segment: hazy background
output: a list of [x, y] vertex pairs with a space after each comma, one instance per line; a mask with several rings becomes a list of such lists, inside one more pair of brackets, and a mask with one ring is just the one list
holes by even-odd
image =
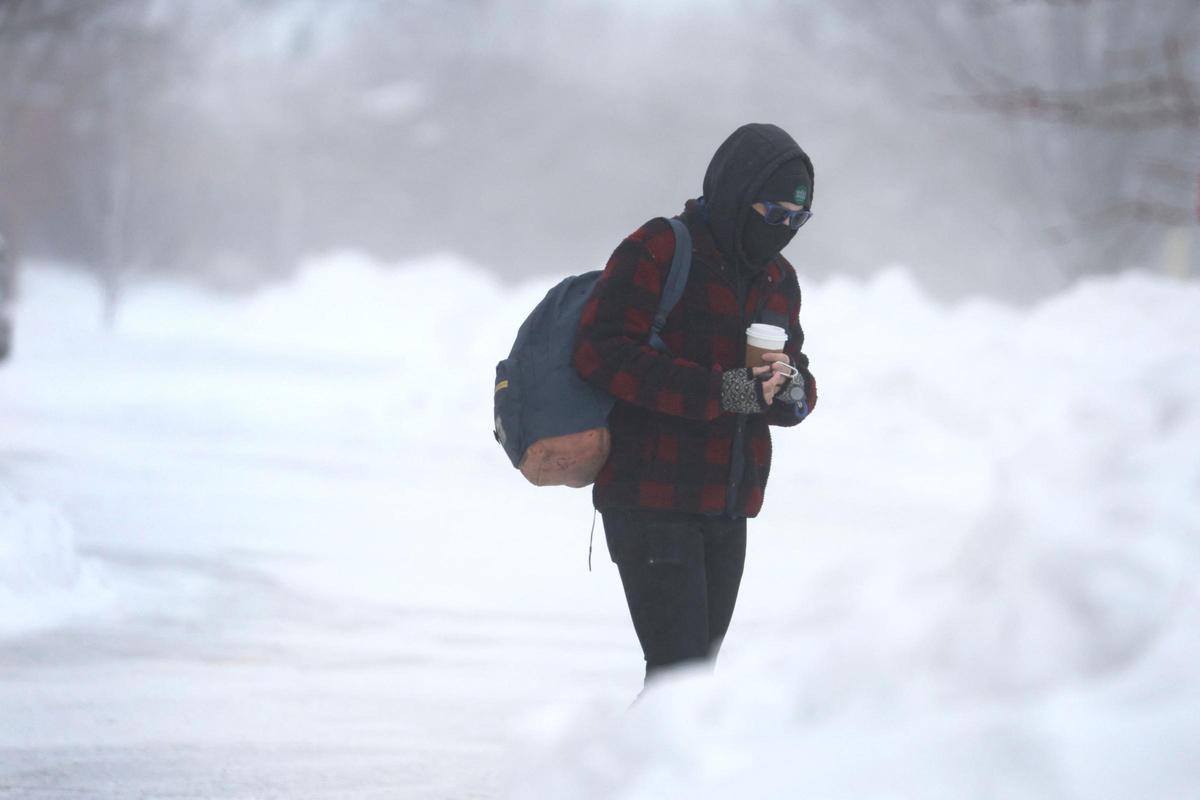
[[97, 275], [113, 315], [127, 285], [149, 277], [173, 277], [239, 291], [288, 277], [303, 256], [351, 247], [383, 261], [454, 251], [509, 279], [580, 271], [602, 264], [618, 241], [650, 216], [674, 214], [696, 194], [709, 158], [724, 136], [746, 121], [778, 122], [813, 156], [817, 177], [813, 221], [788, 252], [805, 277], [868, 273], [900, 261], [937, 297], [985, 294], [1022, 301], [1062, 289], [1079, 275], [1137, 268], [1195, 274], [1200, 115], [1200, 4], [1193, 0], [921, 0], [907, 3], [738, 0], [627, 2], [492, 0], [203, 0], [0, 0], [0, 226], [22, 259], [67, 262]]
[[[1200, 164], [1200, 0], [922, 0], [811, 2], [334, 2], [330, 0], [0, 0], [0, 227], [21, 264], [15, 304], [0, 268], [0, 324], [13, 321], [16, 347], [0, 369], [0, 795], [42, 800], [82, 797], [493, 798], [604, 800], [771, 797], [1081, 800], [1195, 797], [1200, 775], [1200, 300], [1196, 207]], [[816, 216], [788, 249], [804, 286], [806, 345], [822, 400], [802, 426], [774, 432], [771, 487], [753, 529], [736, 614], [715, 675], [680, 671], [627, 714], [645, 665], [588, 491], [529, 486], [493, 441], [493, 371], [529, 310], [562, 275], [599, 266], [626, 233], [697, 194], [711, 152], [740, 123], [779, 122], [813, 155]]]

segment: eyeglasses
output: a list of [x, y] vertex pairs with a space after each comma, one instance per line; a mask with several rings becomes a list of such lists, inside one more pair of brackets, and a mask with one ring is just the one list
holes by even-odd
[[759, 202], [766, 209], [762, 215], [767, 223], [773, 225], [787, 224], [793, 230], [797, 230], [811, 218], [813, 212], [805, 209], [791, 210], [773, 202], [765, 201]]

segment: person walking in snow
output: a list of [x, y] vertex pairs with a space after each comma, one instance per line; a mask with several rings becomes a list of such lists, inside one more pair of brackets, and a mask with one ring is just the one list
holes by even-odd
[[[692, 267], [684, 293], [660, 332], [669, 355], [646, 344], [674, 249], [674, 234], [666, 218], [652, 219], [618, 245], [582, 314], [572, 361], [580, 376], [617, 398], [609, 419], [612, 450], [593, 487], [593, 505], [602, 515], [608, 551], [619, 572], [634, 627], [644, 654], [646, 683], [667, 666], [715, 658], [730, 624], [742, 576], [746, 550], [746, 522], [761, 510], [771, 464], [770, 426], [795, 426], [813, 410], [818, 399], [799, 320], [801, 295], [795, 270], [779, 253], [811, 215], [814, 174], [810, 159], [789, 134], [773, 124], [747, 124], [737, 129], [717, 150], [704, 177], [702, 198], [688, 200], [679, 218], [689, 229], [693, 242]], [[762, 365], [746, 366], [746, 329], [753, 322], [785, 328], [788, 341], [781, 351], [765, 354]]]

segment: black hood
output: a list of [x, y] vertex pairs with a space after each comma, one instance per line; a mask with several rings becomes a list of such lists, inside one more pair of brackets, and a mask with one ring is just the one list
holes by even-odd
[[[791, 136], [774, 124], [752, 123], [738, 128], [718, 149], [708, 167], [703, 184], [704, 204], [715, 241], [724, 255], [740, 268], [753, 268], [743, 249], [741, 235], [751, 204], [759, 199], [756, 194], [779, 164], [800, 158], [808, 172], [811, 188], [814, 177], [811, 161]], [[811, 189], [805, 208], [811, 208], [812, 194]]]

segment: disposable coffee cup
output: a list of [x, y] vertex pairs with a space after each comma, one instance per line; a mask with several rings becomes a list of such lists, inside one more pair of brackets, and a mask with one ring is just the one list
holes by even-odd
[[759, 323], [754, 323], [746, 331], [747, 340], [746, 351], [746, 365], [750, 367], [769, 366], [762, 358], [764, 354], [771, 352], [782, 352], [788, 339], [786, 331], [782, 328], [777, 326]]

